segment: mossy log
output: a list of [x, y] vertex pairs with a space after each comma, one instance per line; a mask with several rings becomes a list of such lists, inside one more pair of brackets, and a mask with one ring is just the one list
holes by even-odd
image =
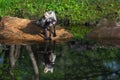
[[[35, 20], [31, 20], [25, 19], [14, 17], [2, 17], [2, 19], [0, 21], [0, 43], [8, 44], [12, 44], [25, 43], [31, 43], [38, 42], [42, 42], [47, 41], [44, 39], [44, 35], [40, 34], [40, 33], [42, 29], [35, 24]], [[72, 39], [72, 34], [65, 30], [66, 29], [59, 27], [61, 26], [57, 26], [56, 31], [57, 36], [56, 37], [52, 37], [52, 40], [55, 41], [59, 42], [69, 40], [71, 37]], [[49, 32], [48, 30], [47, 32]]]

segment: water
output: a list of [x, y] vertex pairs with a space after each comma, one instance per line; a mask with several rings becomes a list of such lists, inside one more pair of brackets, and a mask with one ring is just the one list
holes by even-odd
[[[119, 56], [120, 49], [107, 48], [103, 48], [94, 46], [94, 44], [87, 44], [90, 43], [85, 41], [81, 43], [79, 40], [77, 42], [74, 40], [68, 42], [62, 43], [49, 42], [45, 43], [30, 45], [5, 45], [7, 49], [5, 50], [3, 49], [0, 54], [0, 80], [120, 80], [120, 55]], [[49, 58], [49, 57], [51, 53], [55, 54], [51, 56], [56, 56], [55, 60], [54, 58], [50, 59], [52, 60], [50, 63]], [[45, 71], [45, 66], [50, 70], [47, 74]], [[13, 51], [13, 58], [9, 53]], [[32, 54], [31, 52], [31, 48], [33, 53], [34, 56], [29, 56]], [[37, 75], [37, 69], [38, 67], [39, 75]], [[47, 65], [49, 65], [49, 67], [46, 66]], [[35, 58], [35, 63], [34, 61]], [[16, 52], [17, 50], [17, 54]], [[33, 65], [34, 63], [34, 67]], [[37, 64], [37, 68], [36, 66]]]

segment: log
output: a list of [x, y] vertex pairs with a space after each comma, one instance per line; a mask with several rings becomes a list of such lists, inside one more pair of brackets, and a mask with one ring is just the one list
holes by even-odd
[[[45, 36], [41, 34], [40, 33], [42, 29], [35, 24], [35, 20], [21, 19], [23, 18], [12, 17], [6, 16], [8, 17], [2, 17], [2, 19], [0, 21], [0, 43], [7, 44], [21, 44], [41, 42], [47, 41], [43, 38]], [[57, 26], [56, 31], [57, 36], [56, 37], [52, 37], [52, 40], [58, 42], [64, 41], [68, 40], [72, 38], [72, 34], [67, 31], [59, 26]], [[47, 32], [49, 32], [48, 30]]]
[[113, 21], [105, 19], [103, 20], [101, 20], [99, 24], [98, 23], [97, 27], [96, 27], [87, 35], [87, 39], [88, 38], [97, 42], [103, 45], [108, 46], [118, 47], [119, 49], [120, 45], [120, 22], [118, 21]]

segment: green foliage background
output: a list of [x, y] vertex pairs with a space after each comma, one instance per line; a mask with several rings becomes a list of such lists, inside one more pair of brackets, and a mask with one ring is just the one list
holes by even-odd
[[[98, 20], [102, 18], [116, 19], [120, 20], [120, 0], [0, 0], [0, 15], [1, 17], [6, 16], [12, 16], [30, 19], [37, 19], [41, 16], [42, 16], [44, 12], [48, 10], [52, 10], [55, 11], [57, 16], [58, 20], [65, 21], [67, 18], [70, 22], [70, 24], [84, 24], [87, 22], [93, 22]], [[72, 50], [63, 50], [57, 47], [59, 54], [57, 54], [57, 59], [55, 68], [55, 72], [52, 74], [45, 74], [44, 75], [42, 66], [39, 64], [40, 75], [40, 79], [43, 80], [47, 80], [45, 79], [52, 80], [64, 80], [62, 79], [76, 80], [77, 78], [82, 79], [84, 79], [97, 80], [99, 76], [103, 76], [103, 80], [104, 80], [108, 79], [103, 74], [108, 75], [108, 73], [117, 72], [108, 67], [108, 68], [103, 64], [105, 63], [115, 61], [120, 65], [119, 62], [119, 58], [120, 58], [119, 54], [120, 50], [118, 49], [103, 49], [99, 48], [95, 51], [91, 50], [82, 51], [78, 52], [71, 49]], [[31, 62], [26, 51], [24, 50], [23, 49], [22, 63], [17, 62], [16, 67], [13, 71], [14, 72], [16, 77], [14, 78], [17, 80], [30, 80], [32, 77], [34, 73]], [[74, 38], [81, 39], [85, 41], [84, 36], [85, 35], [93, 29], [88, 27], [87, 28], [83, 26], [84, 27], [74, 25], [74, 26], [69, 28], [69, 30], [74, 36]], [[9, 80], [11, 79], [7, 71], [6, 73], [5, 71], [9, 70], [8, 63], [3, 69], [1, 64], [0, 67], [0, 75], [2, 75], [2, 77], [0, 77], [0, 79]], [[64, 52], [65, 54], [64, 59], [59, 58], [60, 51]], [[69, 45], [61, 45], [61, 47], [65, 47]], [[117, 75], [116, 80], [120, 79]], [[7, 77], [5, 76], [8, 75]]]
[[40, 17], [46, 10], [51, 10], [55, 11], [59, 20], [64, 20], [65, 18], [69, 19], [70, 23], [73, 24], [77, 23], [82, 24], [86, 22], [97, 20], [101, 18], [101, 17], [110, 16], [110, 19], [112, 16], [112, 18], [116, 16], [114, 15], [119, 15], [120, 13], [120, 5], [119, 7], [120, 0], [0, 0], [0, 16], [12, 16], [28, 18], [33, 19]]

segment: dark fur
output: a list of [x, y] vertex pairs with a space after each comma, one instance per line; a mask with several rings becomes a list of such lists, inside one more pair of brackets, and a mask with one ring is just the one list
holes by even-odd
[[[50, 19], [48, 22], [44, 16], [42, 16], [38, 21], [40, 22], [36, 24], [44, 29], [43, 30], [42, 34], [44, 34], [46, 40], [47, 39], [51, 39], [51, 36], [53, 32], [53, 37], [57, 36], [56, 35], [56, 24], [52, 24], [54, 22], [55, 20], [51, 18]], [[47, 31], [48, 27], [50, 31], [49, 32], [49, 36], [47, 35]], [[53, 29], [55, 31], [52, 31], [52, 27]], [[51, 27], [50, 24], [51, 24], [53, 25]]]

